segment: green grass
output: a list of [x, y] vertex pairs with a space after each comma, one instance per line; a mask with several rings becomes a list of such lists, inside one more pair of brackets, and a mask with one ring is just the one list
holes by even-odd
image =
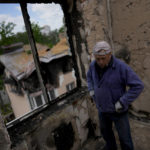
[[31, 50], [27, 50], [26, 52], [28, 55], [32, 54], [32, 51]]
[[0, 106], [1, 111], [2, 115], [6, 115], [13, 112], [10, 104], [5, 104], [4, 106]]
[[0, 76], [0, 90], [3, 90], [4, 86], [4, 82], [3, 81], [2, 76]]

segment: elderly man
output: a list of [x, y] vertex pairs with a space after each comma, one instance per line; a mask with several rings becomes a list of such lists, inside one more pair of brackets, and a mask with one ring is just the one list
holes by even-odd
[[[94, 46], [93, 52], [95, 59], [90, 65], [87, 75], [87, 79], [88, 87], [90, 94], [93, 98], [95, 102], [98, 109], [99, 115], [101, 133], [103, 137], [106, 142], [105, 150], [117, 150], [116, 140], [112, 128], [112, 124], [113, 122], [118, 133], [122, 150], [134, 150], [133, 146], [127, 112], [129, 104], [135, 100], [139, 95], [142, 91], [144, 87], [142, 82], [134, 71], [126, 64], [113, 56], [111, 52], [111, 48], [109, 44], [104, 41], [99, 42]], [[127, 91], [127, 85], [129, 88]]]

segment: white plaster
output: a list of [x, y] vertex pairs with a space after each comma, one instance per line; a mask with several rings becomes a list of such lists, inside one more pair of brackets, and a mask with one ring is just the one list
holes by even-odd
[[77, 117], [76, 119], [76, 123], [78, 131], [79, 137], [81, 141], [81, 144], [85, 143], [83, 142], [86, 141], [88, 133], [88, 129], [83, 127], [81, 127], [81, 124], [79, 119]]
[[57, 98], [59, 96], [58, 89], [55, 88], [54, 91]]
[[85, 32], [82, 28], [78, 29], [80, 30], [80, 34], [83, 40], [84, 38], [85, 40]]
[[79, 116], [80, 120], [82, 126], [84, 126], [88, 120], [89, 117], [88, 114], [87, 110], [83, 108], [81, 108], [79, 112]]
[[87, 108], [87, 101], [85, 99], [82, 104], [81, 103], [82, 107], [84, 107], [86, 110]]
[[73, 68], [72, 72], [72, 76], [75, 80], [76, 79], [75, 74], [75, 70]]
[[74, 106], [70, 105], [67, 107], [66, 108], [67, 113], [68, 113], [74, 116], [73, 107]]
[[30, 104], [30, 100], [28, 95], [26, 91], [24, 91], [24, 96], [26, 100], [27, 98], [28, 104], [29, 109], [30, 108], [31, 111], [32, 109]]
[[56, 104], [59, 106], [60, 106], [66, 103], [66, 100], [62, 101]]
[[61, 87], [64, 80], [64, 75], [62, 74], [60, 75], [59, 76], [59, 84]]

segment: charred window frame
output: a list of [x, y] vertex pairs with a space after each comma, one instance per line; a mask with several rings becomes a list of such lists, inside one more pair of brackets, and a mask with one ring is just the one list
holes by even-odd
[[[44, 79], [41, 70], [41, 65], [40, 63], [36, 45], [35, 42], [35, 41], [31, 27], [30, 17], [27, 10], [27, 3], [42, 3], [49, 4], [53, 2], [61, 5], [64, 14], [65, 20], [65, 24], [67, 28], [67, 31], [68, 41], [70, 45], [70, 49], [72, 54], [72, 59], [74, 63], [74, 65], [73, 67], [75, 71], [76, 80], [77, 84], [77, 89], [81, 87], [81, 81], [78, 68], [75, 51], [72, 36], [72, 32], [73, 34], [72, 27], [71, 14], [67, 11], [68, 7], [68, 5], [67, 1], [57, 0], [33, 0], [27, 1], [29, 0], [24, 0], [24, 2], [21, 2], [21, 0], [1, 0], [0, 3], [0, 4], [4, 3], [6, 4], [19, 3], [21, 8], [22, 14], [24, 21], [28, 37], [28, 38], [31, 48], [36, 69], [38, 78], [40, 83], [43, 94], [43, 96], [45, 100], [45, 104], [41, 106], [29, 113], [24, 115], [25, 116], [16, 119], [5, 125], [8, 127], [9, 127], [13, 126], [13, 122], [15, 124], [27, 117], [31, 116], [37, 112], [41, 111], [44, 108], [51, 104], [52, 100], [49, 96], [48, 91], [45, 86], [44, 81]], [[63, 96], [61, 99], [65, 98], [65, 96]]]

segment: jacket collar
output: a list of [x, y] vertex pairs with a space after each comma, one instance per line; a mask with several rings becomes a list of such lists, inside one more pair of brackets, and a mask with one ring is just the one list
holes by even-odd
[[[115, 56], [113, 54], [112, 57], [112, 61], [111, 68], [114, 69], [116, 68], [116, 62], [117, 60]], [[96, 61], [95, 59], [93, 65], [95, 66]]]
[[115, 69], [116, 67], [116, 58], [113, 54], [112, 56], [113, 61], [112, 65], [112, 69]]

